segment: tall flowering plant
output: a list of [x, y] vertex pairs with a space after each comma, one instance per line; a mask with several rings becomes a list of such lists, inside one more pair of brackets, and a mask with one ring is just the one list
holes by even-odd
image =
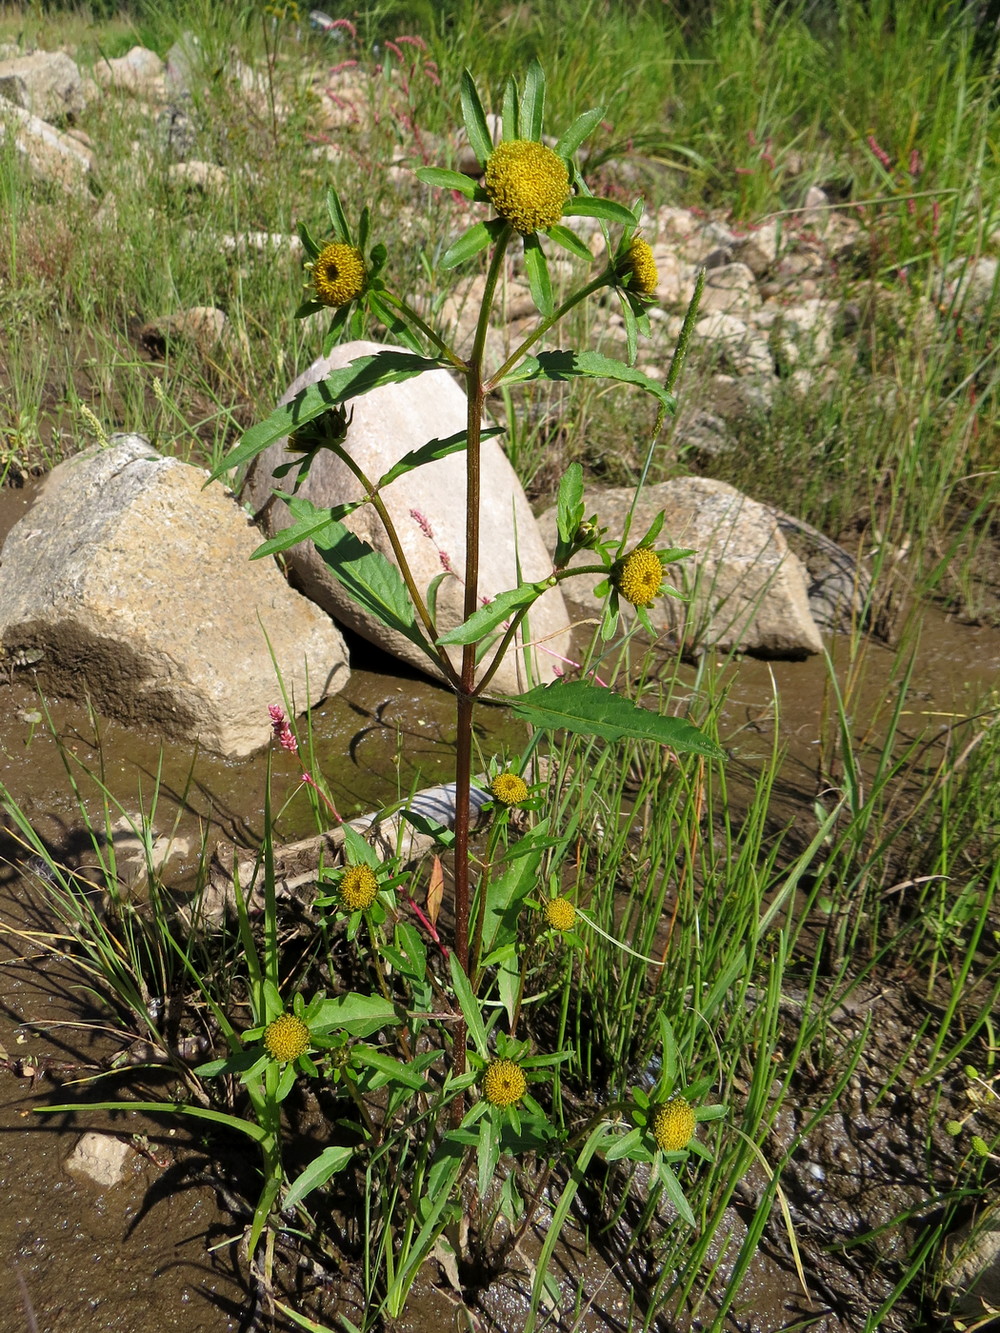
[[[643, 210], [591, 194], [574, 158], [603, 115], [599, 108], [583, 114], [551, 146], [543, 137], [545, 79], [536, 61], [520, 88], [511, 80], [504, 95], [500, 142], [493, 144], [475, 82], [467, 72], [460, 88], [466, 133], [480, 165], [477, 176], [429, 166], [416, 173], [430, 187], [459, 192], [483, 211], [442, 257], [445, 269], [485, 260], [485, 283], [470, 352], [462, 354], [392, 287], [386, 246], [372, 242], [373, 221], [366, 207], [353, 228], [336, 189], [328, 192], [330, 232], [320, 243], [303, 227], [309, 289], [298, 315], [329, 314], [325, 348], [364, 331], [366, 318], [381, 322], [400, 346], [358, 359], [303, 391], [248, 432], [217, 472], [244, 466], [278, 438], [287, 437], [293, 458], [280, 469], [304, 475], [320, 450], [332, 450], [362, 484], [363, 500], [330, 511], [293, 498], [294, 522], [257, 552], [271, 555], [321, 532], [327, 568], [365, 610], [418, 645], [454, 694], [457, 727], [455, 828], [437, 831], [454, 861], [453, 926], [447, 939], [420, 913], [435, 950], [395, 910], [400, 898], [411, 902], [398, 866], [381, 862], [364, 839], [347, 830], [347, 868], [326, 876], [315, 908], [322, 915], [346, 914], [348, 939], [371, 942], [371, 965], [384, 1015], [392, 1004], [401, 1063], [340, 1046], [334, 1073], [354, 1088], [376, 1071], [402, 1100], [389, 1100], [378, 1126], [360, 1098], [358, 1131], [384, 1154], [394, 1141], [393, 1117], [408, 1098], [418, 1108], [419, 1144], [407, 1139], [414, 1175], [402, 1241], [387, 1250], [383, 1307], [398, 1315], [420, 1263], [457, 1215], [463, 1183], [474, 1168], [476, 1198], [486, 1200], [502, 1155], [572, 1153], [580, 1166], [596, 1154], [651, 1162], [680, 1215], [694, 1221], [670, 1162], [686, 1155], [698, 1120], [721, 1114], [721, 1108], [693, 1106], [708, 1086], [684, 1086], [668, 1023], [662, 1024], [662, 1077], [653, 1092], [636, 1092], [631, 1127], [607, 1110], [565, 1139], [534, 1095], [571, 1051], [536, 1055], [519, 1031], [531, 941], [541, 934], [582, 948], [589, 922], [584, 909], [555, 893], [537, 898], [538, 868], [553, 835], [520, 768], [495, 762], [488, 777], [486, 846], [472, 844], [473, 727], [476, 710], [536, 599], [570, 577], [595, 577], [606, 596], [600, 635], [615, 636], [624, 605], [651, 631], [648, 609], [659, 595], [674, 595], [664, 567], [694, 553], [657, 544], [663, 515], [636, 541], [627, 529], [613, 537], [584, 509], [582, 469], [571, 464], [558, 487], [558, 541], [548, 577], [518, 583], [482, 606], [479, 571], [483, 414], [487, 394], [537, 380], [602, 379], [648, 394], [659, 404], [646, 467], [665, 417], [675, 409], [674, 389], [697, 309], [699, 283], [665, 385], [635, 368], [638, 335], [649, 333], [648, 308], [658, 285], [653, 253], [640, 231]], [[464, 620], [446, 631], [437, 624], [435, 588], [419, 588], [381, 497], [381, 490], [405, 473], [458, 450], [466, 457]], [[350, 403], [372, 389], [445, 367], [462, 379], [468, 405], [464, 432], [414, 450], [380, 478], [368, 477], [350, 453]], [[642, 707], [585, 675], [535, 687], [506, 702], [535, 733], [653, 741], [682, 753], [721, 758], [716, 744], [689, 722]], [[279, 1068], [281, 1083], [319, 1070], [315, 1052], [335, 1047], [329, 1000], [286, 1006], [273, 986], [257, 1032], [264, 1047], [205, 1068], [206, 1073]], [[603, 291], [619, 301], [626, 331], [626, 359], [614, 359], [588, 350], [544, 349], [544, 341], [569, 311]], [[495, 289], [514, 246], [519, 246], [536, 311], [535, 323], [500, 365], [488, 365], [487, 340]], [[607, 243], [600, 271], [556, 303], [548, 256], [556, 246], [593, 268], [593, 254], [568, 223], [575, 216], [595, 219]], [[350, 1150], [328, 1150], [285, 1192], [284, 1208], [296, 1205], [352, 1159]], [[350, 534], [343, 521], [359, 503], [371, 503], [385, 527], [396, 563]], [[452, 1006], [429, 1049], [418, 1035], [443, 1004]], [[526, 1208], [516, 1189], [503, 1188], [501, 1205], [523, 1225]], [[287, 720], [275, 715], [275, 735], [283, 749], [295, 749]], [[365, 1033], [370, 1015], [355, 996], [350, 1013]], [[539, 924], [527, 932], [517, 923], [532, 906]], [[447, 1068], [432, 1081], [429, 1070], [439, 1057]], [[408, 1020], [399, 1026], [400, 986]]]

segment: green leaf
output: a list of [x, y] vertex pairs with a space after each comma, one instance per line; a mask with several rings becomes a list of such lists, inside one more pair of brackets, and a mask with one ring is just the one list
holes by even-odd
[[520, 107], [520, 133], [523, 138], [537, 141], [541, 140], [545, 97], [545, 76], [540, 62], [535, 57], [528, 68], [525, 78], [525, 84]]
[[535, 357], [525, 357], [522, 363], [502, 379], [496, 387], [535, 380], [558, 381], [580, 376], [612, 379], [619, 382], [632, 384], [645, 390], [661, 401], [671, 413], [675, 406], [675, 398], [656, 381], [623, 362], [592, 352], [565, 349], [542, 353]]
[[524, 257], [525, 269], [533, 301], [541, 314], [546, 317], [552, 316], [554, 307], [551, 283], [546, 257], [536, 233], [524, 236]]
[[548, 824], [544, 819], [518, 842], [518, 855], [511, 860], [502, 873], [491, 879], [488, 888], [482, 947], [484, 957], [516, 939], [518, 919], [524, 900], [538, 884], [538, 869], [545, 850], [551, 845], [547, 838]]
[[276, 491], [275, 495], [286, 502], [292, 512], [298, 515], [295, 523], [281, 531], [253, 552], [251, 559], [258, 559], [281, 552], [303, 541], [313, 540], [320, 544], [336, 539], [332, 525], [363, 504], [364, 500], [346, 503], [331, 510], [319, 508], [303, 498]]
[[470, 1037], [478, 1053], [484, 1061], [489, 1059], [489, 1054], [486, 1032], [478, 1002], [473, 992], [468, 978], [453, 951], [449, 956], [449, 961], [452, 983]]
[[333, 230], [337, 240], [346, 244], [353, 244], [350, 228], [338, 193], [334, 187], [330, 186], [327, 193], [327, 207]]
[[314, 1190], [322, 1186], [336, 1173], [343, 1170], [351, 1161], [355, 1154], [353, 1148], [342, 1145], [330, 1145], [309, 1163], [290, 1186], [283, 1200], [283, 1209], [292, 1209]]
[[495, 1116], [487, 1114], [481, 1118], [479, 1137], [477, 1148], [478, 1186], [479, 1195], [483, 1198], [487, 1197], [499, 1160], [500, 1146], [497, 1121]]
[[486, 222], [477, 222], [466, 231], [452, 244], [441, 258], [440, 267], [445, 270], [451, 269], [473, 257], [487, 247], [494, 238], [490, 223]]
[[464, 122], [470, 145], [480, 165], [484, 166], [493, 150], [493, 145], [482, 104], [471, 73], [467, 68], [463, 73], [461, 81], [461, 103]]
[[400, 1020], [393, 1005], [382, 997], [349, 992], [323, 1001], [311, 1026], [319, 1031], [342, 1030], [355, 1037], [362, 1038], [372, 1035], [385, 1026], [398, 1024]]
[[615, 1141], [604, 1153], [605, 1161], [612, 1162], [629, 1156], [642, 1143], [643, 1133], [639, 1128], [632, 1128], [623, 1136]]
[[321, 248], [313, 238], [307, 226], [304, 222], [300, 222], [297, 229], [299, 237], [308, 260], [310, 261], [314, 260], [318, 257]]
[[500, 593], [486, 606], [481, 608], [459, 626], [440, 636], [435, 642], [441, 645], [476, 643], [491, 631], [508, 620], [515, 610], [534, 601], [545, 588], [534, 584], [522, 584], [517, 588]]
[[580, 463], [574, 462], [569, 465], [561, 478], [558, 495], [557, 521], [560, 546], [570, 547], [583, 519], [584, 512], [583, 495], [583, 471]]
[[[399, 477], [420, 466], [464, 449], [467, 443], [467, 432], [461, 431], [443, 439], [436, 438], [403, 456], [377, 482], [376, 489], [381, 490]], [[482, 439], [492, 438], [503, 433], [502, 428], [490, 428], [482, 431]]]
[[338, 534], [332, 543], [317, 543], [317, 550], [332, 574], [342, 585], [356, 603], [376, 617], [382, 624], [403, 634], [423, 650], [437, 663], [438, 659], [417, 627], [415, 612], [403, 579], [396, 566], [386, 557], [362, 541], [340, 523], [333, 523], [330, 528]]
[[430, 167], [418, 168], [415, 173], [419, 180], [434, 187], [460, 191], [466, 198], [473, 199], [476, 188], [476, 182], [465, 174], [441, 168]]
[[555, 147], [555, 152], [563, 159], [570, 159], [582, 143], [592, 132], [604, 117], [604, 108], [598, 107], [581, 114], [563, 134], [558, 141]]
[[636, 319], [631, 303], [625, 293], [619, 292], [626, 335], [626, 348], [628, 365], [634, 366], [637, 356], [638, 328]]
[[419, 355], [423, 353], [424, 347], [416, 333], [390, 304], [384, 300], [378, 291], [370, 290], [367, 295], [367, 304], [372, 315], [383, 323], [388, 331], [406, 348]]
[[508, 701], [512, 710], [535, 727], [548, 730], [564, 730], [576, 734], [591, 735], [612, 741], [624, 738], [648, 740], [665, 745], [679, 753], [694, 753], [718, 760], [725, 757], [723, 750], [696, 727], [684, 719], [662, 715], [641, 707], [611, 690], [584, 681], [560, 682], [535, 688]]
[[502, 134], [504, 142], [521, 138], [519, 126], [518, 93], [516, 82], [512, 76], [507, 79], [504, 91], [502, 107]]
[[667, 1196], [676, 1209], [679, 1215], [689, 1226], [694, 1227], [696, 1223], [693, 1212], [684, 1194], [679, 1181], [667, 1163], [661, 1159], [657, 1163], [657, 1174]]
[[571, 253], [589, 263], [593, 262], [594, 257], [585, 243], [574, 231], [559, 224], [555, 224], [546, 233], [549, 237]]
[[635, 227], [635, 217], [628, 208], [612, 200], [588, 195], [575, 195], [566, 202], [563, 211], [563, 216], [588, 216], [627, 226]]
[[289, 402], [280, 406], [265, 420], [250, 428], [232, 452], [217, 466], [208, 479], [210, 481], [252, 459], [270, 444], [319, 416], [332, 407], [364, 394], [381, 385], [403, 381], [447, 364], [443, 361], [415, 355], [407, 351], [389, 350], [358, 358], [345, 367], [333, 372], [322, 381], [307, 386]]
[[354, 1048], [354, 1059], [384, 1076], [376, 1086], [382, 1086], [387, 1082], [405, 1086], [417, 1091], [427, 1091], [430, 1085], [425, 1077], [402, 1062], [367, 1048]]

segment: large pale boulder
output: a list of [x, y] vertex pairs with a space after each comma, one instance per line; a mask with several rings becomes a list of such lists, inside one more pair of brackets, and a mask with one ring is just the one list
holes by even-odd
[[[822, 651], [822, 639], [810, 613], [806, 580], [801, 562], [790, 550], [771, 511], [725, 483], [689, 476], [645, 488], [632, 521], [631, 533], [638, 542], [661, 509], [666, 517], [657, 545], [692, 548], [697, 555], [667, 567], [668, 575], [687, 600], [659, 597], [649, 612], [655, 628], [677, 636], [687, 647], [731, 648], [764, 656], [797, 658]], [[584, 496], [585, 513], [595, 513], [612, 536], [620, 534], [633, 497], [631, 489], [594, 491]], [[600, 604], [592, 594], [594, 575], [563, 584], [567, 595], [596, 615]], [[556, 540], [556, 511], [552, 508], [538, 522], [552, 550]], [[584, 551], [573, 563], [593, 564], [593, 554]]]
[[74, 61], [64, 51], [47, 52], [39, 51], [0, 61], [0, 95], [45, 121], [54, 122], [76, 117], [83, 112], [91, 96], [92, 85], [85, 81]]
[[29, 172], [34, 179], [56, 185], [68, 193], [82, 196], [87, 194], [86, 178], [91, 168], [91, 156], [78, 141], [54, 128], [46, 121], [0, 96], [0, 144], [12, 139], [15, 150], [26, 165]]
[[[395, 480], [381, 492], [418, 588], [424, 594], [434, 580], [445, 575], [437, 590], [437, 622], [440, 633], [462, 622], [466, 541], [466, 460], [464, 450], [429, 463]], [[406, 454], [435, 438], [444, 439], [466, 428], [466, 398], [457, 384], [443, 368], [402, 383], [384, 386], [352, 401], [353, 415], [344, 446], [368, 478], [374, 482]], [[518, 564], [525, 579], [540, 580], [552, 572], [551, 560], [516, 475], [494, 437], [483, 443], [479, 594], [487, 599], [518, 585]], [[340, 621], [370, 641], [424, 671], [433, 671], [432, 661], [403, 634], [388, 629], [359, 608], [332, 576], [313, 543], [301, 543], [286, 554], [302, 589]], [[532, 652], [536, 680], [549, 681], [569, 642], [567, 613], [558, 588], [547, 590], [531, 611], [528, 642], [542, 644]], [[292, 489], [293, 475], [276, 482], [273, 470], [291, 459], [284, 438], [267, 447], [249, 470], [244, 496], [261, 516], [268, 536], [289, 525], [292, 517], [283, 501], [269, 499], [274, 488]], [[362, 497], [363, 487], [346, 466], [329, 451], [321, 451], [298, 493], [320, 507], [333, 507]], [[330, 356], [317, 361], [290, 386], [282, 401], [289, 401], [304, 388], [356, 359], [385, 349], [374, 343], [354, 342], [334, 349]], [[359, 537], [392, 560], [392, 549], [373, 506], [364, 504], [343, 521]], [[511, 651], [491, 683], [491, 690], [509, 694], [529, 686], [521, 653]], [[460, 650], [452, 650], [452, 662], [459, 663]]]
[[233, 759], [253, 752], [270, 738], [268, 706], [281, 698], [272, 652], [289, 698], [299, 712], [345, 685], [349, 673], [343, 640], [326, 615], [289, 587], [272, 560], [250, 561], [260, 535], [221, 483], [205, 487], [206, 472], [159, 454], [139, 435], [113, 437], [112, 444], [70, 458], [52, 470], [30, 512], [11, 530], [0, 554], [0, 641], [7, 660], [33, 667], [43, 687], [71, 697], [89, 696], [102, 711], [122, 721], [155, 727], [169, 738], [197, 741], [206, 749]]

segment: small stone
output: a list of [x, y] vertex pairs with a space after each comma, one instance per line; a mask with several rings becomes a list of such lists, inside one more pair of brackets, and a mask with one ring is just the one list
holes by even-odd
[[86, 1177], [101, 1188], [110, 1188], [120, 1183], [124, 1177], [127, 1163], [132, 1151], [129, 1145], [114, 1136], [89, 1130], [81, 1136], [72, 1152], [65, 1161], [66, 1170]]

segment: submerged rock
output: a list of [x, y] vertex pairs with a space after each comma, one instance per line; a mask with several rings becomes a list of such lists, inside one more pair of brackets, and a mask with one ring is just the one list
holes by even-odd
[[[462, 450], [410, 471], [380, 491], [419, 589], [423, 594], [437, 580], [437, 625], [441, 632], [462, 623], [466, 542], [466, 462]], [[405, 382], [383, 386], [351, 402], [352, 416], [344, 445], [355, 462], [374, 483], [402, 457], [433, 439], [443, 440], [466, 428], [466, 398], [451, 376], [441, 368]], [[479, 594], [487, 599], [518, 585], [518, 567], [526, 580], [541, 580], [551, 573], [552, 563], [520, 483], [495, 438], [483, 441]], [[433, 662], [404, 633], [389, 629], [357, 605], [331, 573], [312, 542], [293, 547], [286, 556], [303, 590], [335, 618], [381, 648], [433, 675]], [[268, 537], [291, 524], [288, 506], [271, 496], [276, 486], [291, 491], [295, 471], [276, 482], [273, 470], [299, 456], [288, 452], [285, 437], [271, 445], [251, 465], [244, 494], [263, 521]], [[551, 681], [558, 658], [568, 648], [568, 615], [558, 588], [546, 591], [530, 612], [530, 641], [545, 645], [532, 653], [537, 681]], [[326, 509], [362, 498], [363, 486], [333, 453], [321, 449], [297, 494]], [[357, 358], [388, 349], [367, 341], [340, 346], [299, 376], [284, 395], [283, 402]], [[392, 549], [374, 507], [365, 503], [342, 520], [353, 533], [392, 561]], [[511, 650], [490, 685], [495, 692], [512, 693], [527, 686], [521, 651]], [[460, 650], [451, 649], [453, 663], [460, 662]]]
[[9, 658], [28, 661], [43, 686], [70, 697], [89, 697], [110, 717], [159, 729], [165, 737], [193, 741], [227, 758], [246, 756], [266, 743], [271, 733], [267, 707], [281, 696], [274, 663], [298, 711], [343, 688], [349, 673], [343, 640], [328, 618], [288, 586], [272, 560], [250, 561], [260, 536], [221, 483], [205, 487], [206, 472], [159, 454], [140, 435], [114, 436], [111, 448], [92, 449], [55, 467], [30, 512], [12, 529], [0, 554], [0, 642]]

